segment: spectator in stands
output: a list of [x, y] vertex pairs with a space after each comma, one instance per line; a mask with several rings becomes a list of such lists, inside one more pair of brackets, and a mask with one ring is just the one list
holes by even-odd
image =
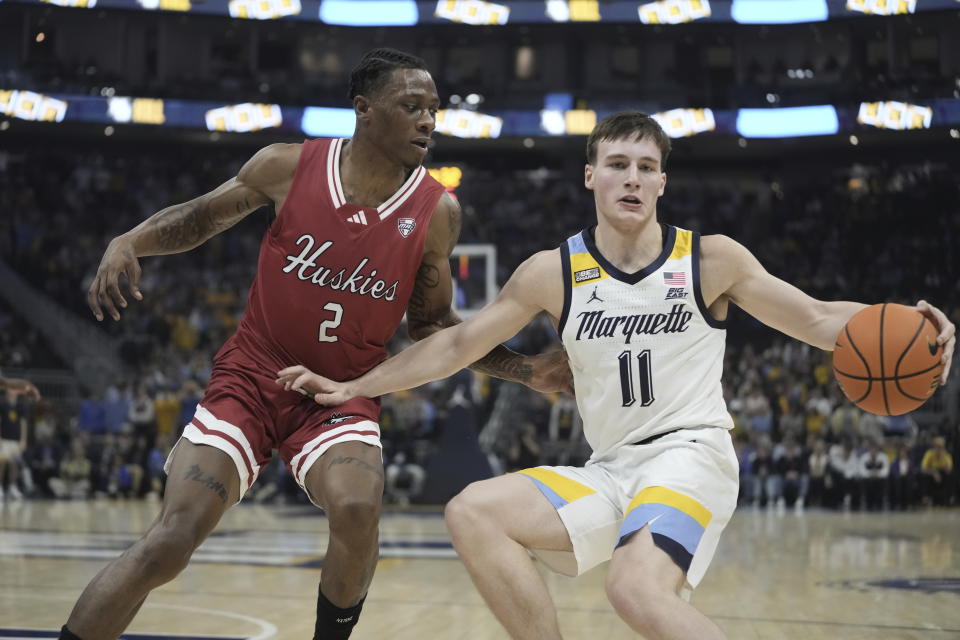
[[773, 426], [773, 417], [771, 405], [769, 399], [763, 394], [762, 389], [758, 386], [754, 386], [749, 391], [746, 396], [744, 404], [744, 411], [747, 417], [749, 427], [753, 432], [763, 434], [770, 434]]
[[833, 408], [832, 401], [823, 393], [823, 388], [819, 386], [815, 386], [812, 390], [805, 406], [806, 414], [806, 424], [808, 432], [817, 435], [821, 433], [827, 420], [831, 415]]
[[790, 505], [799, 510], [803, 508], [807, 494], [809, 481], [808, 472], [808, 461], [804, 451], [792, 437], [785, 440], [781, 455], [777, 458], [775, 466], [778, 474], [782, 479], [782, 489], [778, 499], [778, 504]]
[[148, 394], [146, 385], [142, 382], [137, 385], [137, 391], [131, 403], [128, 415], [128, 420], [132, 426], [132, 432], [135, 437], [145, 437], [150, 442], [155, 440], [157, 431], [156, 425], [154, 400]]
[[60, 464], [63, 454], [60, 446], [55, 439], [52, 429], [40, 429], [34, 428], [35, 440], [27, 449], [24, 456], [26, 465], [29, 469], [36, 489], [41, 497], [55, 497], [50, 484], [50, 480], [58, 475]]
[[[912, 442], [909, 447], [910, 459], [918, 474], [921, 474], [922, 461], [926, 453], [932, 447], [933, 434], [928, 430], [924, 429], [919, 431], [916, 438]], [[918, 482], [922, 483], [918, 475]]]
[[54, 495], [58, 498], [84, 499], [89, 495], [92, 466], [86, 451], [86, 445], [82, 436], [78, 435], [72, 439], [69, 451], [61, 462], [58, 476], [50, 479], [50, 485]]
[[92, 467], [90, 478], [93, 492], [96, 497], [116, 496], [117, 490], [117, 477], [116, 472], [118, 463], [122, 460], [120, 456], [116, 436], [108, 433], [98, 438], [95, 442], [87, 445], [88, 454]]
[[26, 447], [27, 433], [26, 402], [21, 401], [21, 393], [8, 386], [0, 397], [0, 502], [6, 497], [12, 500], [21, 500], [23, 496], [19, 486], [20, 468], [22, 464], [22, 455]]
[[850, 508], [856, 487], [856, 481], [859, 471], [859, 458], [851, 440], [847, 439], [840, 443], [834, 444], [829, 451], [832, 490], [828, 496], [827, 505], [832, 508], [842, 507]]
[[781, 478], [776, 469], [769, 443], [765, 440], [759, 444], [750, 461], [753, 483], [753, 487], [751, 491], [754, 506], [774, 506], [773, 503], [779, 495]]
[[863, 412], [859, 424], [859, 434], [855, 439], [865, 442], [882, 442], [886, 428], [887, 416], [881, 416], [867, 412]]
[[391, 457], [401, 452], [412, 457], [416, 435], [421, 430], [425, 409], [425, 402], [419, 390], [410, 390], [410, 391], [392, 395], [396, 396], [388, 403], [392, 409], [392, 420], [387, 429], [381, 429], [382, 436], [389, 441], [387, 455]]
[[904, 437], [911, 438], [918, 432], [918, 425], [909, 413], [897, 416], [886, 416], [883, 422], [883, 435], [887, 437]]
[[282, 504], [302, 502], [306, 502], [306, 497], [299, 488], [289, 470], [278, 456], [274, 456], [267, 465], [263, 467], [255, 489], [251, 495], [255, 503], [269, 503]]
[[880, 448], [876, 441], [870, 441], [866, 452], [860, 455], [858, 475], [861, 481], [863, 504], [865, 509], [869, 511], [877, 511], [883, 508], [885, 490], [889, 473], [889, 461], [886, 455]]
[[144, 493], [143, 489], [144, 467], [148, 452], [146, 440], [142, 437], [137, 438], [127, 434], [122, 434], [118, 440], [119, 444], [120, 468], [118, 472], [124, 479], [123, 483], [118, 481], [118, 494], [123, 497], [141, 497]]
[[733, 442], [739, 465], [739, 486], [738, 505], [749, 504], [754, 504], [755, 494], [754, 496], [755, 484], [752, 469], [752, 462], [755, 449], [748, 439], [741, 433], [735, 431]]
[[826, 506], [826, 496], [831, 491], [833, 482], [830, 470], [830, 461], [825, 442], [821, 439], [817, 439], [808, 460], [809, 480], [809, 486], [808, 501], [810, 505], [821, 506]]
[[193, 379], [188, 379], [182, 385], [180, 391], [180, 413], [177, 428], [181, 430], [187, 424], [193, 419], [197, 407], [201, 398], [201, 388]]
[[429, 439], [435, 436], [440, 417], [440, 413], [437, 400], [440, 398], [445, 398], [448, 394], [446, 385], [442, 383], [440, 385], [434, 386], [427, 385], [426, 391], [423, 395], [423, 400], [420, 424], [419, 428], [414, 435], [418, 440]]
[[890, 470], [890, 503], [892, 509], [901, 510], [907, 509], [915, 503], [914, 497], [916, 493], [916, 467], [911, 461], [908, 447], [902, 444], [897, 449], [896, 455]]
[[165, 478], [164, 465], [169, 453], [169, 439], [162, 435], [156, 435], [153, 446], [148, 450], [146, 458], [144, 484], [145, 482], [146, 497], [150, 500], [156, 500], [162, 496]]
[[545, 463], [553, 465], [572, 465], [583, 464], [589, 455], [589, 448], [583, 456], [585, 441], [583, 435], [582, 422], [578, 410], [575, 399], [569, 396], [559, 395], [553, 398], [548, 425], [548, 440], [550, 451], [546, 453]]
[[182, 409], [180, 399], [178, 395], [175, 391], [176, 387], [167, 383], [157, 394], [154, 401], [154, 407], [156, 424], [158, 433], [168, 436], [177, 435], [184, 425], [178, 423], [182, 413]]
[[541, 447], [537, 437], [537, 429], [534, 423], [526, 421], [521, 423], [519, 429], [513, 433], [513, 438], [507, 454], [507, 465], [510, 471], [534, 467], [540, 464]]
[[80, 403], [78, 411], [78, 425], [81, 430], [94, 435], [99, 435], [104, 433], [106, 429], [106, 418], [104, 405], [98, 394], [87, 394]]
[[422, 492], [426, 474], [422, 466], [408, 459], [405, 453], [401, 451], [394, 456], [385, 469], [385, 492], [387, 500], [401, 506], [407, 506], [418, 498]]
[[830, 433], [831, 440], [837, 442], [847, 439], [857, 439], [860, 435], [860, 423], [864, 413], [844, 397], [842, 402], [838, 404], [831, 414], [829, 419]]
[[110, 385], [105, 392], [103, 402], [104, 424], [106, 431], [117, 434], [130, 429], [128, 419], [131, 408], [132, 400], [126, 384]]
[[778, 435], [782, 438], [787, 434], [794, 436], [805, 432], [804, 409], [802, 401], [802, 389], [794, 381], [791, 376], [786, 380], [778, 385], [778, 394], [777, 403], [780, 408]]
[[109, 469], [109, 476], [107, 494], [110, 498], [128, 497], [132, 494], [137, 480], [130, 466], [126, 464], [126, 462], [119, 446], [113, 450], [113, 454], [108, 463]]
[[953, 459], [950, 453], [946, 450], [944, 437], [938, 436], [933, 439], [932, 446], [924, 455], [921, 464], [922, 489], [925, 502], [929, 504], [940, 505], [947, 505], [950, 499], [951, 477], [953, 470]]
[[731, 416], [733, 419], [736, 431], [748, 428], [746, 417], [744, 410], [744, 398], [740, 393], [736, 393], [732, 391], [736, 384], [727, 384], [724, 389], [724, 398]]

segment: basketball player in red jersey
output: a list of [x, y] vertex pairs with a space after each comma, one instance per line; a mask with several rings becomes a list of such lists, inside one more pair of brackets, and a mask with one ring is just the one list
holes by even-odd
[[[318, 596], [315, 640], [347, 638], [356, 623], [378, 559], [378, 525], [384, 479], [378, 428], [379, 401], [361, 397], [337, 407], [322, 408], [311, 399], [286, 393], [274, 383], [276, 370], [300, 363], [339, 381], [362, 375], [387, 357], [386, 345], [406, 311], [411, 336], [418, 340], [459, 321], [450, 309], [452, 286], [448, 259], [459, 233], [460, 207], [421, 165], [429, 145], [439, 101], [433, 80], [421, 60], [393, 49], [368, 51], [352, 74], [350, 94], [358, 122], [353, 138], [270, 145], [253, 156], [235, 177], [206, 195], [159, 212], [109, 244], [87, 296], [96, 319], [108, 314], [116, 321], [127, 302], [119, 288], [120, 273], [126, 277], [132, 297], [141, 301], [139, 257], [191, 250], [262, 206], [272, 204], [278, 215], [262, 239], [258, 269], [239, 328], [217, 354], [210, 382], [193, 418], [167, 461], [168, 480], [162, 510], [142, 538], [94, 578], [80, 597], [60, 635], [61, 639], [114, 640], [128, 625], [150, 591], [176, 577], [228, 508], [240, 500], [276, 448], [312, 502], [326, 510], [330, 536]], [[500, 346], [472, 368], [544, 391], [570, 388], [570, 375], [563, 355], [521, 356]]]

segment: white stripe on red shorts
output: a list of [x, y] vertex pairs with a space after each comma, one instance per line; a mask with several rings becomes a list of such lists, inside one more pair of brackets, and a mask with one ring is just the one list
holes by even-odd
[[355, 422], [341, 425], [325, 431], [305, 444], [301, 451], [291, 459], [290, 466], [299, 485], [303, 488], [307, 473], [314, 462], [333, 445], [345, 441], [361, 441], [381, 448], [379, 424], [370, 420], [362, 420]]
[[249, 442], [241, 430], [236, 426], [226, 421], [218, 419], [208, 410], [198, 404], [194, 418], [184, 429], [183, 436], [195, 444], [202, 444], [212, 446], [223, 451], [233, 459], [240, 477], [240, 497], [244, 494], [258, 477], [260, 469]]

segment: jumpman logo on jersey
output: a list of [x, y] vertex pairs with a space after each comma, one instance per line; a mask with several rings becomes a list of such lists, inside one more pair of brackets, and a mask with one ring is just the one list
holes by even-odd
[[597, 287], [595, 287], [590, 297], [586, 302], [586, 304], [587, 304], [594, 301], [595, 300], [599, 302], [603, 302], [605, 301], [597, 296]]

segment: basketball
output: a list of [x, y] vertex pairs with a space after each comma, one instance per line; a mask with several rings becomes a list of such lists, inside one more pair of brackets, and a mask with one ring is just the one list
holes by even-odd
[[846, 397], [863, 410], [880, 415], [901, 415], [918, 408], [932, 395], [940, 383], [943, 367], [941, 362], [942, 346], [937, 343], [937, 329], [915, 308], [897, 304], [883, 303], [865, 308], [851, 318], [838, 336], [834, 352], [833, 363], [835, 376]]

